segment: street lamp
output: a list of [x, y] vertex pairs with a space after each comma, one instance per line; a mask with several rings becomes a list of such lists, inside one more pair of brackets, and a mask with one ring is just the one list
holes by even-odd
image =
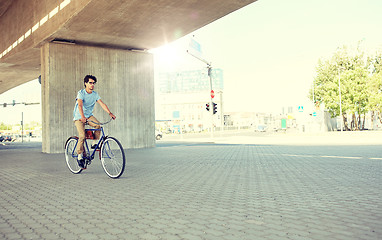
[[343, 123], [342, 108], [341, 90], [341, 70], [345, 70], [343, 69], [345, 68], [339, 67], [339, 78], [338, 82], [339, 88], [339, 96], [340, 112], [340, 120], [341, 128], [341, 132], [343, 132]]

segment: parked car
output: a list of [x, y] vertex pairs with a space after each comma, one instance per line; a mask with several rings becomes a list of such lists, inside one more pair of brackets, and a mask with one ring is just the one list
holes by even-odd
[[6, 136], [4, 136], [4, 141], [3, 139], [4, 143], [6, 141], [12, 141], [12, 137], [8, 135]]
[[265, 132], [267, 130], [267, 126], [265, 125], [258, 125], [255, 130], [255, 132]]
[[155, 138], [156, 140], [160, 140], [163, 136], [162, 132], [158, 130], [155, 130]]
[[2, 136], [0, 136], [0, 142], [4, 141], [4, 137]]

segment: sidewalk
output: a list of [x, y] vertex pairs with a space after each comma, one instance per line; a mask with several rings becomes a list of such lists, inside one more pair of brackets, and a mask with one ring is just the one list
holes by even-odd
[[0, 146], [0, 239], [116, 239], [141, 240], [164, 239], [248, 240], [259, 239], [271, 240], [278, 239], [363, 239], [378, 240], [382, 238], [382, 172], [381, 147], [377, 145], [307, 146], [293, 145], [275, 145], [276, 136], [270, 136], [274, 144], [216, 144], [193, 142], [158, 141], [156, 148], [132, 150], [126, 150], [127, 163], [125, 172], [119, 180], [107, 178], [97, 158], [82, 174], [72, 174], [67, 168], [63, 154], [41, 154], [41, 144], [34, 143]]

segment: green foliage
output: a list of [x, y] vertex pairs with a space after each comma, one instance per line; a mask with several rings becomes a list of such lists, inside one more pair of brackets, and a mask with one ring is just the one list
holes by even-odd
[[371, 111], [382, 112], [382, 71], [372, 75], [369, 80], [368, 88], [367, 89], [369, 97], [369, 106], [368, 106]]
[[[40, 128], [41, 128], [41, 124], [38, 122], [33, 121], [29, 123], [25, 123], [24, 128], [24, 130], [34, 130]], [[0, 130], [13, 130], [11, 129], [15, 126], [17, 126], [21, 127], [21, 124], [4, 124], [2, 121], [0, 124]]]
[[370, 56], [368, 57], [368, 61], [370, 65], [370, 68], [373, 74], [382, 72], [382, 52], [377, 52], [374, 56]]
[[0, 124], [0, 130], [7, 130], [12, 129], [12, 126], [11, 125], [7, 125], [2, 122]]
[[[313, 98], [313, 90], [314, 92], [314, 98], [328, 110], [332, 117], [340, 116], [340, 95], [339, 89], [341, 89], [341, 94], [342, 116], [347, 130], [357, 130], [362, 129], [364, 124], [361, 120], [362, 115], [364, 116], [368, 111], [382, 112], [382, 53], [377, 54], [371, 57], [366, 57], [364, 52], [359, 49], [350, 49], [345, 46], [335, 52], [331, 59], [327, 60], [320, 59], [316, 67], [316, 76], [314, 80], [314, 87], [310, 91], [310, 98]], [[350, 128], [347, 124], [347, 114], [352, 116]]]

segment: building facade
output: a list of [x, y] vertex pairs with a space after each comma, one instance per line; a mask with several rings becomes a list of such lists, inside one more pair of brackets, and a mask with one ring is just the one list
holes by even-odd
[[156, 96], [156, 124], [159, 129], [166, 132], [199, 132], [208, 130], [212, 126], [221, 126], [223, 113], [222, 104], [224, 86], [223, 71], [220, 69], [212, 69], [212, 88], [215, 92], [215, 96], [212, 101], [217, 104], [217, 113], [212, 116], [211, 112], [212, 108], [210, 106], [210, 111], [206, 111], [206, 106], [210, 101], [211, 92], [210, 79], [206, 68], [202, 70], [185, 71], [179, 72], [163, 73], [159, 74], [158, 84]]

